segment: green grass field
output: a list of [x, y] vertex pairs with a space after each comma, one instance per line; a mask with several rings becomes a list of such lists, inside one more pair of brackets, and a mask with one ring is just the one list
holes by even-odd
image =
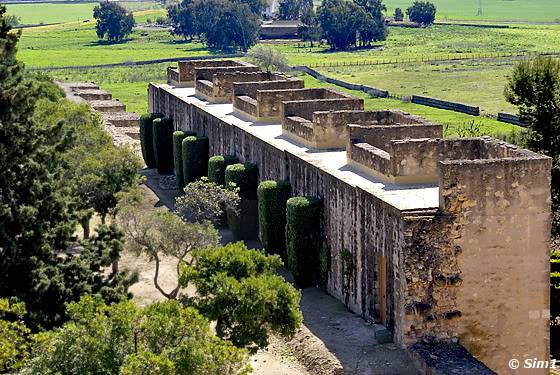
[[[479, 0], [429, 0], [436, 5], [437, 9], [436, 19], [441, 20], [471, 20], [478, 21], [482, 20], [499, 21], [553, 22], [560, 22], [560, 1], [556, 0], [481, 0], [482, 6], [482, 15], [478, 16]], [[413, 0], [383, 0], [388, 9], [388, 14], [393, 14], [396, 7], [400, 7], [404, 11], [412, 4]]]
[[[99, 3], [93, 2], [92, 3], [60, 4], [50, 3], [28, 4], [7, 4], [7, 10], [9, 14], [14, 14], [20, 17], [22, 24], [38, 24], [42, 23], [47, 24], [79, 21], [92, 20], [93, 8]], [[137, 11], [151, 9], [162, 9], [161, 5], [157, 3], [148, 1], [144, 2], [121, 2], [128, 10]]]

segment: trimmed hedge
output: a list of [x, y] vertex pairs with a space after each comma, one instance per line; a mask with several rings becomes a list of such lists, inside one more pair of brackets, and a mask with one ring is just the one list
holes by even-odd
[[159, 174], [168, 174], [173, 171], [173, 123], [171, 119], [165, 117], [163, 118], [156, 118], [153, 122], [153, 145], [155, 160], [155, 164]]
[[258, 202], [259, 232], [259, 237], [262, 244], [267, 253], [280, 255], [286, 261], [285, 240], [286, 212], [286, 204], [291, 195], [291, 187], [288, 181], [269, 181], [260, 182], [257, 190]]
[[182, 153], [182, 141], [188, 136], [196, 136], [196, 133], [191, 131], [175, 131], [173, 134], [173, 145], [174, 167], [177, 185], [181, 191], [185, 185], [183, 172]]
[[236, 240], [246, 240], [258, 238], [258, 206], [256, 198], [257, 194], [258, 176], [258, 169], [255, 163], [248, 163], [242, 164], [238, 163], [227, 166], [225, 172], [225, 184], [234, 183], [239, 189], [239, 195], [241, 198], [237, 213], [228, 210], [227, 215], [228, 225], [232, 231]]
[[161, 118], [165, 116], [159, 113], [152, 113], [150, 114], [145, 114], [140, 117], [140, 133], [141, 149], [143, 158], [145, 163], [148, 168], [156, 168], [153, 144], [153, 120], [157, 118]]
[[209, 146], [209, 141], [207, 137], [202, 137], [188, 136], [182, 140], [182, 155], [183, 177], [185, 185], [191, 182], [195, 182], [207, 174], [208, 168]]
[[256, 164], [248, 162], [243, 164], [239, 163], [227, 166], [225, 170], [225, 183], [227, 184], [234, 183], [239, 189], [239, 196], [243, 199], [256, 199], [257, 197], [258, 178], [259, 174], [258, 169]]
[[216, 156], [212, 156], [208, 161], [208, 180], [222, 186], [226, 185], [225, 184], [225, 170], [227, 166], [238, 163], [237, 157], [230, 155], [220, 155]]
[[321, 243], [320, 232], [321, 200], [314, 197], [294, 197], [287, 200], [286, 213], [286, 246], [288, 263], [288, 268], [294, 277], [297, 284], [302, 287], [306, 287], [313, 286], [319, 271], [319, 252]]

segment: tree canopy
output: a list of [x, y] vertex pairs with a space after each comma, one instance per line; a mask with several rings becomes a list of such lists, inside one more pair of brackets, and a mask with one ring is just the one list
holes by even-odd
[[533, 60], [523, 61], [516, 65], [505, 89], [505, 93], [507, 100], [518, 108], [521, 119], [528, 127], [526, 136], [527, 146], [531, 149], [549, 156], [553, 159], [552, 184], [553, 234], [557, 236], [560, 235], [560, 59], [539, 57]]
[[156, 303], [144, 308], [137, 307], [132, 301], [125, 301], [109, 306], [104, 303], [102, 299], [89, 296], [68, 305], [68, 313], [70, 320], [59, 329], [42, 333], [34, 338], [32, 355], [21, 374], [115, 374], [141, 375], [146, 374], [189, 374], [238, 375], [251, 373], [248, 363], [248, 355], [245, 350], [236, 348], [230, 343], [217, 337], [211, 332], [209, 322], [193, 308], [185, 307], [178, 301], [171, 300]]
[[383, 14], [385, 7], [380, 0], [365, 0], [353, 2], [342, 0], [324, 0], [318, 9], [317, 16], [324, 36], [333, 49], [342, 50], [346, 49], [353, 45], [357, 46], [359, 41], [363, 46], [370, 45], [372, 41], [385, 40], [387, 33], [384, 21]]
[[410, 21], [418, 23], [422, 25], [430, 25], [434, 23], [435, 19], [436, 11], [436, 7], [434, 4], [427, 1], [415, 1], [406, 11]]
[[246, 51], [257, 42], [261, 23], [261, 15], [265, 3], [261, 0], [184, 0], [178, 4], [168, 6], [168, 15], [173, 27], [172, 34], [183, 37], [187, 40], [197, 36], [202, 38], [210, 48], [225, 50], [233, 50], [238, 49]]
[[93, 16], [96, 20], [96, 32], [99, 39], [107, 38], [110, 42], [115, 42], [120, 41], [128, 36], [132, 32], [135, 22], [132, 12], [128, 12], [125, 8], [116, 2], [103, 1], [93, 9]]

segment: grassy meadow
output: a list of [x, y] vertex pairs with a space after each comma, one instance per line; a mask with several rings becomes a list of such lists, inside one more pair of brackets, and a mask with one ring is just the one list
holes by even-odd
[[[482, 15], [478, 15], [479, 4], [479, 0], [429, 0], [437, 6], [437, 19], [442, 20], [499, 21], [551, 22], [560, 22], [560, 2], [557, 0], [481, 0], [482, 8]], [[404, 10], [412, 4], [413, 0], [384, 0], [389, 14], [393, 14], [395, 8], [399, 7]]]
[[[46, 24], [72, 22], [90, 20], [92, 19], [93, 8], [99, 3], [92, 2], [90, 3], [77, 3], [73, 4], [63, 3], [48, 3], [26, 4], [8, 4], [7, 7], [8, 14], [15, 14], [21, 18], [21, 24]], [[152, 10], [164, 10], [158, 3], [145, 1], [147, 2], [119, 2], [128, 9], [133, 11]]]

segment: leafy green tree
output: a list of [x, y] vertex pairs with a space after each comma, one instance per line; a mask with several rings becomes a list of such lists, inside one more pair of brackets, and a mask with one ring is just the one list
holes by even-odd
[[176, 198], [175, 207], [178, 215], [185, 221], [191, 223], [204, 223], [209, 222], [214, 225], [218, 225], [223, 214], [227, 210], [236, 210], [240, 200], [238, 193], [238, 189], [225, 188], [207, 180], [204, 176], [201, 180], [190, 183], [184, 189], [184, 195]]
[[313, 9], [313, 0], [282, 0], [279, 4], [279, 19], [284, 20], [297, 20], [302, 18], [302, 15], [310, 9]]
[[394, 14], [394, 20], [398, 22], [402, 22], [404, 19], [404, 15], [401, 8], [396, 8]]
[[288, 59], [281, 51], [268, 45], [258, 45], [249, 50], [248, 56], [250, 60], [264, 70], [268, 72], [277, 71], [285, 71], [289, 69]]
[[159, 292], [168, 299], [174, 299], [178, 297], [180, 290], [179, 282], [171, 291], [165, 291], [159, 283], [160, 265], [163, 257], [174, 257], [177, 262], [176, 269], [178, 275], [180, 265], [185, 262], [192, 262], [191, 254], [193, 250], [217, 245], [219, 238], [217, 230], [209, 223], [187, 223], [174, 213], [164, 210], [143, 210], [140, 205], [142, 202], [128, 200], [121, 202], [118, 218], [119, 223], [125, 234], [128, 247], [138, 255], [146, 255], [150, 261], [155, 261], [154, 285]]
[[298, 36], [302, 41], [306, 41], [310, 42], [310, 47], [313, 48], [314, 42], [320, 42], [323, 34], [323, 32], [319, 23], [319, 20], [312, 7], [310, 8], [305, 8], [303, 13], [301, 17], [302, 25], [298, 26], [298, 31], [297, 29]]
[[21, 20], [21, 18], [17, 16], [12, 14], [7, 14], [9, 15], [5, 15], [4, 18], [6, 20], [7, 24], [13, 27], [17, 26], [20, 24]]
[[116, 2], [103, 1], [93, 9], [93, 16], [96, 20], [96, 32], [99, 39], [107, 38], [110, 42], [117, 42], [122, 40], [128, 36], [132, 32], [135, 22], [132, 12], [127, 12], [126, 8], [125, 8]]
[[0, 295], [16, 297], [27, 304], [29, 310], [41, 309], [34, 302], [32, 297], [37, 281], [35, 277], [37, 270], [54, 261], [53, 252], [65, 248], [74, 228], [73, 216], [69, 210], [71, 202], [67, 194], [67, 189], [62, 183], [64, 171], [60, 150], [66, 147], [68, 137], [62, 124], [38, 124], [33, 117], [35, 107], [40, 96], [40, 84], [30, 79], [25, 73], [22, 65], [17, 62], [15, 56], [19, 34], [10, 32], [10, 27], [3, 17], [6, 8], [0, 5], [0, 138], [3, 144], [11, 147], [0, 147], [0, 240]]
[[526, 136], [527, 146], [531, 149], [549, 156], [553, 159], [552, 184], [553, 235], [560, 236], [560, 61], [556, 59], [540, 57], [535, 59], [521, 62], [515, 66], [512, 76], [508, 80], [505, 90], [506, 99], [518, 108], [521, 119], [528, 126]]
[[208, 47], [223, 50], [239, 49], [246, 51], [257, 42], [260, 29], [262, 9], [264, 9], [264, 2], [260, 0], [185, 0], [168, 8], [168, 14], [173, 27], [173, 34], [183, 36], [186, 40], [196, 35], [201, 36], [206, 43]]
[[358, 30], [360, 40], [363, 46], [369, 46], [374, 41], [385, 40], [387, 35], [387, 29], [385, 22], [384, 12], [386, 11], [386, 7], [382, 2], [382, 0], [355, 0], [356, 4], [360, 6], [365, 11], [366, 15], [361, 25]]
[[60, 91], [45, 75], [29, 75], [16, 60], [15, 55], [19, 34], [13, 33], [3, 18], [6, 9], [0, 5], [0, 140], [11, 147], [0, 147], [0, 270], [0, 296], [12, 296], [25, 303], [28, 313], [24, 319], [32, 330], [51, 327], [62, 323], [66, 318], [64, 307], [65, 302], [76, 301], [84, 293], [98, 294], [112, 301], [128, 297], [127, 288], [131, 281], [125, 273], [107, 277], [102, 269], [94, 270], [94, 263], [99, 263], [89, 253], [98, 253], [102, 240], [83, 245], [77, 256], [67, 252], [77, 223], [76, 200], [66, 178], [69, 167], [65, 155], [73, 146], [74, 133], [88, 116], [74, 116], [59, 108], [63, 108]]
[[381, 11], [384, 9], [382, 3], [378, 0], [374, 0], [364, 1], [360, 4], [343, 0], [324, 0], [320, 7], [318, 8], [317, 17], [325, 38], [331, 46], [332, 49], [339, 50], [343, 50], [348, 48], [353, 45], [356, 46], [358, 41], [358, 33], [360, 36], [362, 44], [367, 45], [376, 40], [384, 40], [386, 36], [386, 27], [382, 19]]
[[228, 340], [238, 347], [245, 347], [253, 351], [267, 346], [269, 334], [275, 332], [287, 337], [292, 336], [302, 323], [302, 315], [299, 309], [301, 294], [275, 272], [283, 264], [278, 255], [270, 256], [255, 250], [248, 249], [244, 243], [239, 242], [218, 247], [194, 250], [192, 263], [182, 265], [180, 283], [184, 287], [192, 283], [196, 288], [198, 293], [195, 297], [187, 299], [187, 304], [194, 304], [201, 313], [217, 324], [216, 329], [218, 336]]
[[238, 375], [250, 373], [247, 351], [236, 348], [228, 342], [218, 338], [211, 332], [209, 322], [193, 308], [185, 307], [178, 301], [168, 301], [156, 303], [144, 308], [137, 307], [132, 301], [125, 301], [109, 306], [104, 303], [102, 299], [88, 296], [82, 298], [79, 303], [72, 303], [67, 306], [70, 320], [59, 329], [39, 334], [35, 338], [31, 357], [22, 374], [107, 374], [114, 375], [125, 374], [134, 375], [147, 374]]
[[187, 40], [192, 40], [193, 37], [197, 35], [197, 29], [196, 31], [194, 8], [193, 6], [194, 0], [184, 0], [178, 3], [170, 5], [167, 9], [168, 19], [173, 26], [171, 30], [172, 35], [180, 36]]
[[29, 352], [29, 337], [30, 331], [22, 321], [26, 313], [25, 305], [21, 302], [12, 303], [7, 299], [1, 298], [0, 303], [0, 373], [17, 371], [22, 365]]
[[425, 26], [434, 24], [436, 13], [436, 7], [434, 4], [427, 1], [420, 1], [416, 0], [406, 11], [410, 21], [415, 22], [419, 24]]

